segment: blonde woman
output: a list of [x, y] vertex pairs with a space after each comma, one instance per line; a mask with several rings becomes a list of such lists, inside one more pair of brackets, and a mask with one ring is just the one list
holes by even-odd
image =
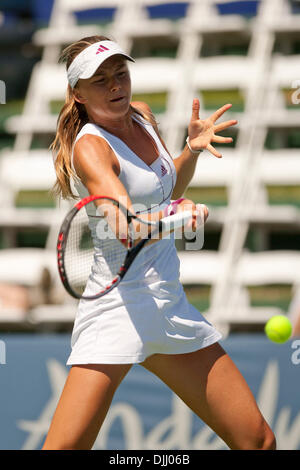
[[[253, 396], [241, 374], [218, 342], [221, 336], [187, 300], [179, 278], [179, 263], [173, 238], [166, 238], [149, 245], [146, 255], [136, 259], [136, 271], [141, 274], [138, 278], [125, 280], [103, 299], [80, 301], [72, 335], [72, 351], [67, 363], [71, 368], [44, 444], [43, 449], [91, 449], [111, 403], [115, 391], [134, 363], [138, 363], [161, 378], [185, 403], [233, 449], [272, 449], [276, 446], [274, 436], [259, 410]], [[152, 217], [162, 217], [166, 212], [182, 210], [188, 202], [192, 206], [195, 215], [200, 214], [205, 221], [209, 213], [204, 206], [196, 206], [190, 201], [181, 198], [193, 175], [199, 152], [204, 148], [217, 158], [221, 156], [213, 146], [214, 142], [228, 143], [231, 139], [215, 135], [220, 131], [234, 125], [237, 121], [216, 122], [231, 105], [225, 105], [206, 120], [199, 120], [199, 101], [194, 99], [188, 131], [188, 141], [181, 155], [173, 161], [162, 140], [150, 109], [146, 103], [131, 103], [131, 84], [127, 62], [133, 59], [123, 52], [118, 44], [104, 37], [95, 36], [78, 41], [67, 48], [62, 57], [66, 64], [69, 83], [66, 102], [59, 116], [57, 133], [53, 146], [57, 176], [56, 191], [64, 197], [72, 197], [75, 189], [81, 198], [89, 194], [104, 194], [127, 202], [128, 208], [138, 204], [146, 208], [156, 208]], [[197, 227], [197, 217], [193, 217], [193, 228]]]

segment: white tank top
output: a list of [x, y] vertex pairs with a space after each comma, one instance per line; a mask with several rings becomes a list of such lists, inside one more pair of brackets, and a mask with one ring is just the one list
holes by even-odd
[[[120, 168], [119, 178], [125, 187], [131, 200], [136, 213], [151, 211], [155, 212], [160, 210], [169, 203], [176, 180], [176, 170], [171, 157], [165, 149], [151, 124], [143, 118], [132, 117], [143, 126], [153, 139], [159, 152], [159, 157], [149, 166], [140, 158], [120, 139], [94, 124], [90, 123], [84, 125], [75, 140], [74, 145], [84, 134], [91, 134], [104, 138], [113, 150], [119, 162]], [[167, 282], [172, 279], [176, 286], [179, 279], [179, 261], [174, 241], [173, 233], [153, 244], [145, 246], [122, 281], [120, 289], [126, 288], [134, 281], [135, 286], [137, 280], [148, 285], [152, 282]], [[103, 279], [90, 279], [89, 288], [93, 291], [93, 281], [97, 284], [104, 282], [106, 269], [110, 270], [105, 254], [95, 246], [96, 252], [95, 262], [101, 266]], [[87, 189], [79, 179], [72, 182], [72, 187], [81, 199], [89, 195]]]
[[[120, 171], [119, 178], [126, 189], [135, 209], [136, 213], [143, 212], [148, 209], [159, 210], [170, 202], [170, 198], [176, 181], [176, 170], [172, 159], [162, 144], [152, 125], [147, 121], [141, 117], [137, 117], [133, 116], [133, 119], [145, 128], [153, 140], [158, 150], [159, 154], [158, 158], [150, 165], [147, 164], [137, 155], [119, 138], [108, 132], [95, 124], [89, 123], [83, 126], [81, 130], [76, 137], [73, 148], [78, 140], [85, 134], [91, 134], [104, 138], [114, 152], [118, 160], [120, 167]], [[89, 195], [85, 186], [78, 180], [73, 182], [73, 187], [81, 199]], [[72, 153], [72, 167], [73, 165], [73, 151]]]

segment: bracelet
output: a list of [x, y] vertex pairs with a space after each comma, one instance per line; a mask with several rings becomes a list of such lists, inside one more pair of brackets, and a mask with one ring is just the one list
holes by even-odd
[[189, 141], [189, 135], [186, 140], [186, 142], [191, 153], [196, 154], [200, 153], [204, 151], [204, 149], [194, 150], [191, 148]]
[[183, 198], [181, 198], [171, 202], [169, 205], [164, 208], [163, 217], [165, 217], [176, 214], [177, 210], [177, 206], [185, 199]]

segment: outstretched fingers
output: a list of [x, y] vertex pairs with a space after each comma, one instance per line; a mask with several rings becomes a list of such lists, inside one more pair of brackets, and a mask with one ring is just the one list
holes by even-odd
[[212, 137], [212, 142], [220, 143], [224, 143], [224, 144], [228, 143], [232, 143], [233, 139], [230, 137], [224, 137], [216, 135], [214, 135], [213, 139]]
[[194, 121], [199, 120], [200, 103], [199, 99], [195, 98], [193, 101], [192, 108], [192, 112], [191, 121]]
[[216, 122], [226, 111], [232, 107], [232, 104], [226, 104], [213, 113], [210, 118], [213, 122]]
[[237, 124], [237, 120], [230, 120], [222, 123], [218, 124], [214, 127], [214, 132], [216, 133], [224, 130], [232, 126]]
[[218, 158], [222, 158], [222, 154], [215, 149], [211, 144], [208, 144], [208, 146], [206, 148], [208, 151]]

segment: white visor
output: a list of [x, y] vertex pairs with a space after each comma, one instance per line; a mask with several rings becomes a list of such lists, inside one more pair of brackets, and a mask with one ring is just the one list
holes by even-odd
[[96, 71], [103, 62], [111, 56], [119, 54], [131, 61], [134, 62], [134, 59], [124, 52], [116, 42], [105, 40], [90, 45], [77, 55], [70, 65], [67, 71], [68, 82], [73, 89], [79, 79], [87, 79], [94, 75]]

